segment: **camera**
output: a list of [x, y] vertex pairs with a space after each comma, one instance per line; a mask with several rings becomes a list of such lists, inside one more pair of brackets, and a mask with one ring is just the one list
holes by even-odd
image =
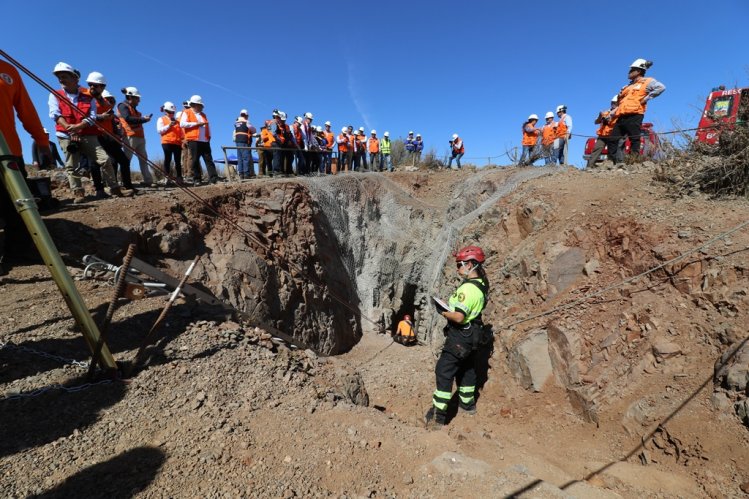
[[76, 154], [80, 149], [80, 145], [78, 141], [70, 141], [66, 148], [66, 151], [71, 154]]

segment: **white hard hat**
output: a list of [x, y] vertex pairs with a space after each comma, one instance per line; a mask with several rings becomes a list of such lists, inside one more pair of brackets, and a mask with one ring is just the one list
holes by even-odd
[[285, 121], [287, 118], [286, 112], [280, 111], [278, 113], [278, 118]]
[[122, 89], [122, 92], [127, 96], [140, 97], [139, 90], [135, 87], [126, 87]]
[[346, 126], [342, 127], [342, 128], [341, 132], [344, 133], [348, 132], [348, 128], [349, 127]]
[[358, 130], [363, 132], [365, 129], [363, 126], [360, 126]]
[[534, 114], [531, 114], [528, 118], [529, 122], [531, 120], [539, 120], [538, 115]]
[[192, 95], [188, 101], [189, 104], [204, 105], [203, 102], [202, 97], [199, 95]]
[[421, 134], [417, 134], [416, 137], [421, 137]]
[[304, 114], [304, 118], [306, 118], [312, 120], [313, 118], [313, 114], [309, 112], [307, 112]]
[[611, 102], [618, 102], [618, 94], [612, 97]]
[[108, 90], [104, 89], [102, 92], [102, 98], [115, 98]]
[[370, 133], [372, 134], [376, 134], [377, 133], [376, 130], [372, 129]]
[[567, 109], [565, 105], [559, 105], [558, 107], [557, 105], [556, 112], [558, 113], [566, 110]]
[[163, 109], [167, 111], [176, 112], [176, 109], [175, 104], [169, 101], [165, 101], [163, 105]]
[[107, 84], [106, 80], [103, 74], [99, 72], [91, 72], [86, 79], [86, 83], [91, 83], [105, 85]]
[[644, 71], [648, 69], [652, 66], [652, 62], [646, 60], [641, 58], [637, 58], [630, 66], [630, 68], [634, 68], [643, 70]]
[[295, 118], [295, 122], [300, 123], [301, 125], [302, 121], [302, 118], [300, 116], [296, 116]]
[[385, 131], [387, 132], [384, 132], [383, 136], [385, 137], [389, 137], [390, 133], [389, 135], [389, 131]]
[[318, 132], [318, 133], [323, 131], [323, 127], [318, 125], [318, 126], [315, 127], [316, 132]]
[[242, 109], [240, 112], [240, 115], [248, 115], [248, 111], [246, 109]]
[[326, 121], [324, 124], [327, 126], [331, 126], [331, 122], [330, 121]]
[[454, 133], [452, 136], [452, 138], [453, 140], [458, 138], [459, 137], [457, 133]]
[[550, 118], [554, 118], [554, 113], [550, 111], [546, 113], [545, 116], [546, 119]]
[[413, 131], [409, 131], [408, 134], [408, 135], [412, 135], [415, 133]]
[[73, 74], [78, 74], [74, 68], [68, 64], [64, 62], [60, 62], [55, 65], [55, 66], [53, 70], [53, 74], [57, 74], [59, 72], [67, 72]]

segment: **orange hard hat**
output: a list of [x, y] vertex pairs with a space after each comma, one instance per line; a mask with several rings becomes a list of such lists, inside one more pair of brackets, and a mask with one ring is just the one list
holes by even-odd
[[468, 246], [461, 249], [453, 255], [458, 262], [463, 261], [470, 261], [472, 260], [482, 264], [485, 260], [485, 256], [483, 251], [480, 247], [474, 246]]

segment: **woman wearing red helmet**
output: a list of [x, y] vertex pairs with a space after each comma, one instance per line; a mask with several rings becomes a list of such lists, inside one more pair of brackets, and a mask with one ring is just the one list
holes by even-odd
[[485, 256], [480, 247], [468, 246], [455, 253], [458, 274], [464, 279], [461, 284], [449, 299], [448, 303], [450, 310], [441, 311], [441, 315], [447, 319], [448, 323], [444, 330], [446, 337], [444, 346], [435, 369], [436, 381], [436, 389], [433, 395], [433, 405], [426, 414], [426, 424], [432, 429], [446, 424], [448, 404], [452, 397], [452, 384], [454, 378], [458, 386], [459, 408], [470, 414], [475, 414], [476, 368], [476, 353], [483, 328], [481, 313], [485, 306], [489, 288], [489, 282], [483, 267]]

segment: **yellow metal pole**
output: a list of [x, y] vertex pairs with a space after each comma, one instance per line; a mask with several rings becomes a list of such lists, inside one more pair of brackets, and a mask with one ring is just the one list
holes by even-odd
[[[50, 271], [87, 343], [93, 354], [100, 339], [100, 333], [97, 326], [76, 287], [40, 215], [34, 198], [30, 191], [20, 170], [21, 166], [19, 162], [21, 158], [14, 159], [3, 136], [0, 132], [0, 179], [14, 203], [16, 209], [26, 226], [39, 252]], [[106, 343], [101, 349], [100, 357], [101, 365], [108, 370], [117, 370], [117, 365]]]

